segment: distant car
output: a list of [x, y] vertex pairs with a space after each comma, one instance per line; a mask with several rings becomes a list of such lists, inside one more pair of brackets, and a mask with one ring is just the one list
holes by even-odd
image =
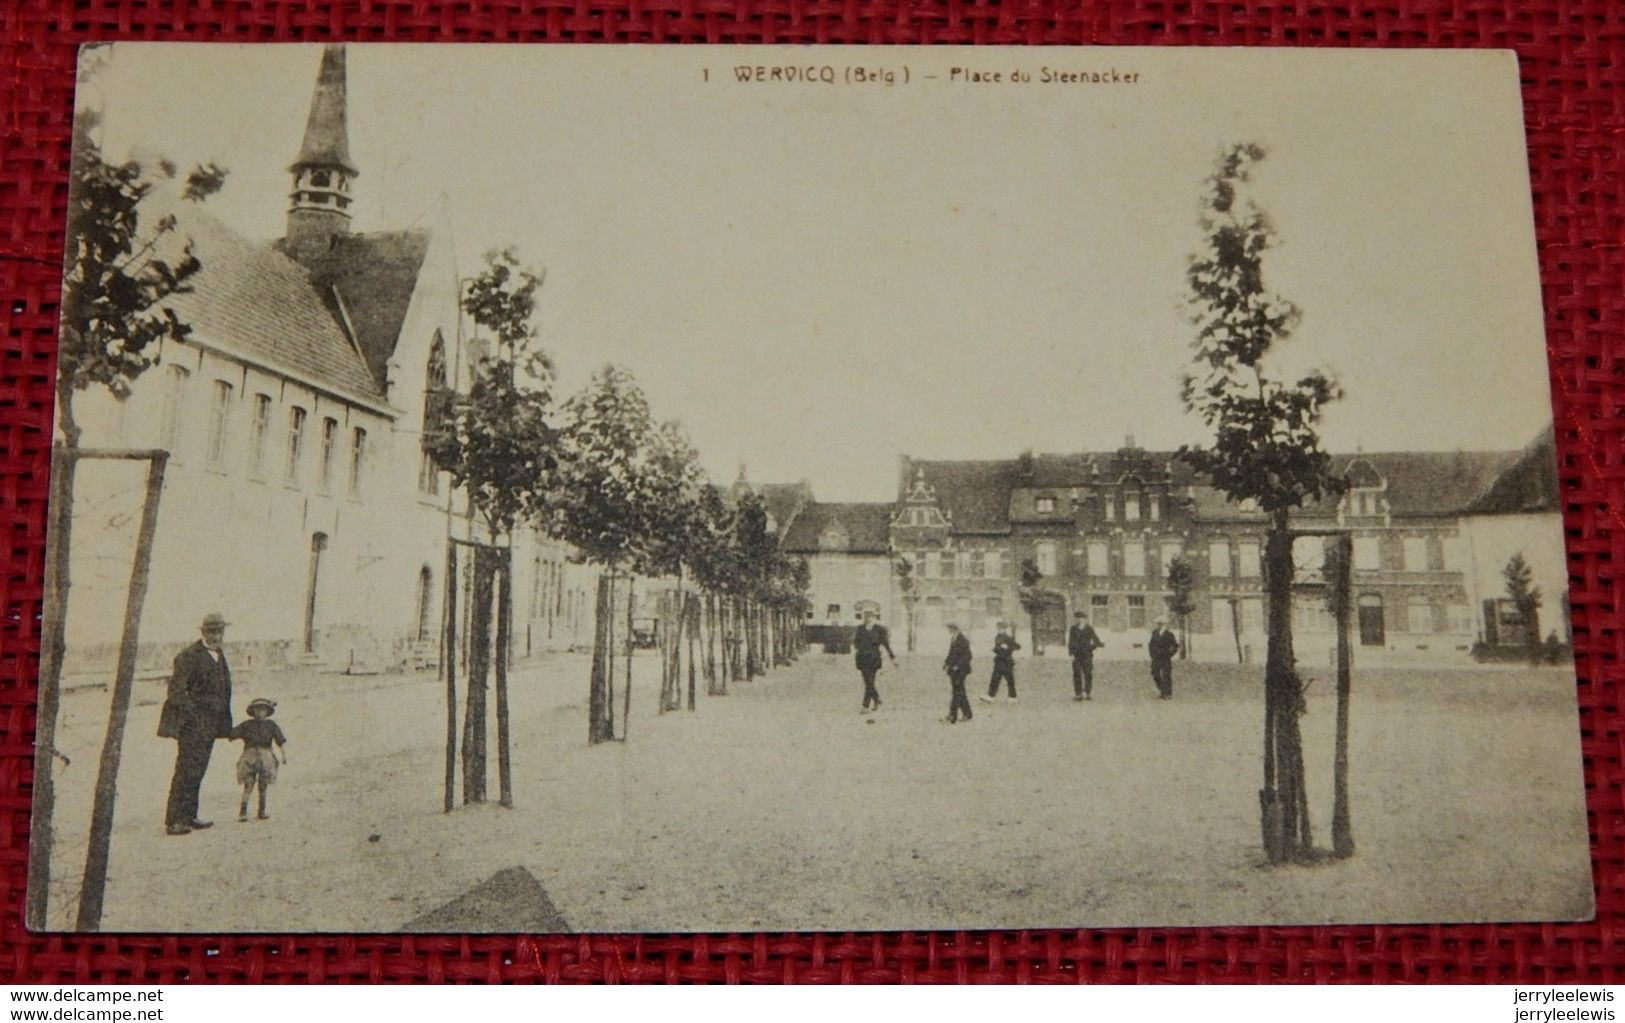
[[656, 618], [637, 618], [632, 621], [631, 631], [632, 645], [634, 649], [655, 649], [658, 644], [658, 624]]

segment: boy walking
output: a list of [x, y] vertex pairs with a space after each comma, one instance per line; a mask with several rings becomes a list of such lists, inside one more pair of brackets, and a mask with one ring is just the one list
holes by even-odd
[[1016, 688], [1013, 669], [1013, 652], [1022, 648], [1014, 638], [1013, 631], [1008, 622], [1001, 621], [997, 624], [999, 630], [994, 643], [994, 665], [988, 692], [985, 696], [980, 697], [983, 701], [991, 703], [996, 698], [1001, 680], [1007, 682], [1009, 703], [1017, 702]]

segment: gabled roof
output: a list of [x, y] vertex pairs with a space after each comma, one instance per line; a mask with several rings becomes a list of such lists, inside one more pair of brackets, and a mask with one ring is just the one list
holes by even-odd
[[306, 270], [269, 243], [247, 240], [205, 212], [199, 205], [156, 191], [143, 203], [142, 217], [174, 214], [177, 227], [165, 237], [164, 247], [174, 256], [189, 238], [202, 268], [189, 282], [190, 290], [166, 301], [179, 318], [193, 328], [194, 338], [272, 371], [291, 374], [303, 382], [380, 407], [386, 404], [381, 385], [312, 282]]
[[384, 388], [388, 363], [393, 356], [431, 239], [427, 231], [407, 231], [336, 235], [328, 251], [302, 260], [311, 282], [335, 316], [347, 316], [378, 388]]
[[[1115, 481], [1131, 469], [1118, 452], [1026, 456], [1010, 460], [950, 461], [901, 460], [903, 495], [919, 471], [933, 488], [956, 533], [1008, 533], [1013, 520], [1022, 523], [1064, 523], [1072, 519], [1065, 507], [1059, 507], [1055, 515], [1041, 515], [1032, 510], [1033, 492]], [[1555, 508], [1555, 469], [1549, 440], [1544, 461], [1534, 454], [1513, 452], [1382, 452], [1332, 455], [1335, 470], [1347, 474], [1352, 468], [1363, 483], [1372, 484], [1380, 477], [1393, 516], [1424, 516], [1462, 513], [1522, 460], [1529, 463], [1524, 476], [1535, 477], [1541, 466], [1552, 466], [1550, 483], [1517, 475], [1507, 477], [1497, 493], [1526, 494], [1504, 498], [1514, 504], [1536, 500], [1543, 486]], [[1260, 513], [1243, 510], [1210, 485], [1177, 452], [1144, 452], [1134, 449], [1132, 459], [1149, 461], [1148, 473], [1167, 472], [1174, 487], [1188, 489], [1199, 518], [1262, 519]], [[1305, 506], [1306, 514], [1331, 516], [1337, 511], [1334, 500]]]
[[821, 552], [820, 539], [832, 525], [838, 525], [847, 535], [846, 552], [852, 554], [885, 554], [890, 550], [889, 525], [895, 506], [890, 503], [809, 503], [803, 506], [786, 533], [783, 545], [788, 553], [815, 554]]
[[1516, 462], [1502, 473], [1468, 508], [1468, 514], [1481, 515], [1513, 514], [1556, 511], [1560, 509], [1560, 495], [1558, 481], [1554, 430], [1549, 426], [1521, 453]]
[[[1381, 477], [1386, 486], [1385, 496], [1392, 516], [1428, 516], [1460, 513], [1518, 459], [1518, 452], [1387, 452], [1332, 455], [1334, 470], [1345, 473], [1353, 469], [1363, 474], [1363, 468], [1355, 463], [1365, 462]], [[1335, 502], [1323, 501], [1305, 511], [1331, 514], [1335, 512]]]

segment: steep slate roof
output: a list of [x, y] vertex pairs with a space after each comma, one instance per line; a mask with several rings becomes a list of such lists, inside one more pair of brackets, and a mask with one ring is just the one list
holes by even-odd
[[960, 533], [1001, 533], [1009, 531], [1008, 514], [1010, 495], [1019, 474], [1018, 462], [1009, 460], [965, 461], [927, 461], [910, 459], [905, 456], [901, 465], [903, 492], [914, 481], [917, 469], [923, 471], [925, 481], [935, 489], [938, 503], [949, 516], [953, 531]]
[[[1355, 461], [1363, 460], [1369, 463], [1386, 481], [1386, 495], [1392, 516], [1447, 515], [1461, 512], [1518, 459], [1518, 452], [1476, 452], [1394, 452], [1333, 455], [1334, 468], [1345, 473]], [[1324, 501], [1307, 510], [1324, 514], [1334, 514], [1336, 504]]]
[[195, 337], [269, 369], [287, 372], [346, 397], [359, 398], [376, 406], [386, 403], [382, 387], [323, 299], [304, 268], [277, 250], [272, 243], [249, 241], [206, 213], [197, 205], [166, 194], [153, 193], [144, 205], [143, 216], [173, 214], [177, 220], [176, 229], [165, 236], [166, 255], [174, 258], [184, 240], [190, 239], [203, 268], [189, 282], [191, 290], [167, 300], [178, 316], [193, 327]]
[[332, 297], [335, 288], [379, 389], [385, 385], [388, 362], [393, 355], [428, 248], [430, 236], [426, 231], [400, 231], [336, 236], [329, 251], [304, 260], [312, 283], [335, 315], [340, 313]]
[[[1116, 453], [1080, 453], [1068, 455], [1039, 455], [1032, 457], [1030, 474], [1023, 471], [1023, 459], [979, 461], [940, 461], [902, 460], [901, 494], [906, 492], [918, 469], [935, 489], [940, 506], [950, 514], [954, 532], [997, 533], [1010, 531], [1013, 494], [1034, 489], [1059, 489], [1091, 483], [1091, 468], [1101, 473], [1099, 480], [1116, 480]], [[1392, 514], [1399, 516], [1458, 514], [1472, 505], [1520, 461], [1528, 461], [1531, 476], [1542, 465], [1553, 465], [1550, 493], [1555, 508], [1555, 469], [1549, 440], [1544, 463], [1530, 453], [1506, 452], [1404, 452], [1333, 454], [1333, 465], [1344, 473], [1358, 460], [1366, 461], [1385, 481]], [[1213, 487], [1173, 452], [1145, 452], [1155, 466], [1169, 460], [1174, 487], [1189, 487], [1198, 515], [1208, 518], [1263, 518], [1257, 512], [1244, 512]], [[1305, 506], [1306, 514], [1335, 515], [1334, 501]], [[1071, 518], [1063, 514], [1055, 516], [1022, 516], [1021, 521], [1063, 522]], [[1509, 477], [1502, 490], [1524, 485]], [[1533, 493], [1537, 481], [1526, 486]]]
[[856, 554], [886, 554], [889, 549], [889, 525], [895, 504], [872, 503], [807, 503], [795, 518], [785, 536], [784, 549], [794, 553], [819, 553], [819, 538], [832, 523], [839, 523], [848, 533], [847, 553]]
[[1498, 477], [1468, 509], [1469, 514], [1487, 515], [1558, 511], [1560, 506], [1554, 430], [1548, 426], [1521, 454], [1516, 462]]

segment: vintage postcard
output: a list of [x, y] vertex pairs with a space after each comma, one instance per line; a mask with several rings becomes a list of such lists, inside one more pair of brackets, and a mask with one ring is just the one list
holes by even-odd
[[821, 47], [228, 46], [116, 43], [82, 51], [65, 276], [29, 915], [35, 930], [136, 932], [663, 932], [1576, 920], [1594, 911], [1559, 493], [1516, 59], [1508, 52]]

